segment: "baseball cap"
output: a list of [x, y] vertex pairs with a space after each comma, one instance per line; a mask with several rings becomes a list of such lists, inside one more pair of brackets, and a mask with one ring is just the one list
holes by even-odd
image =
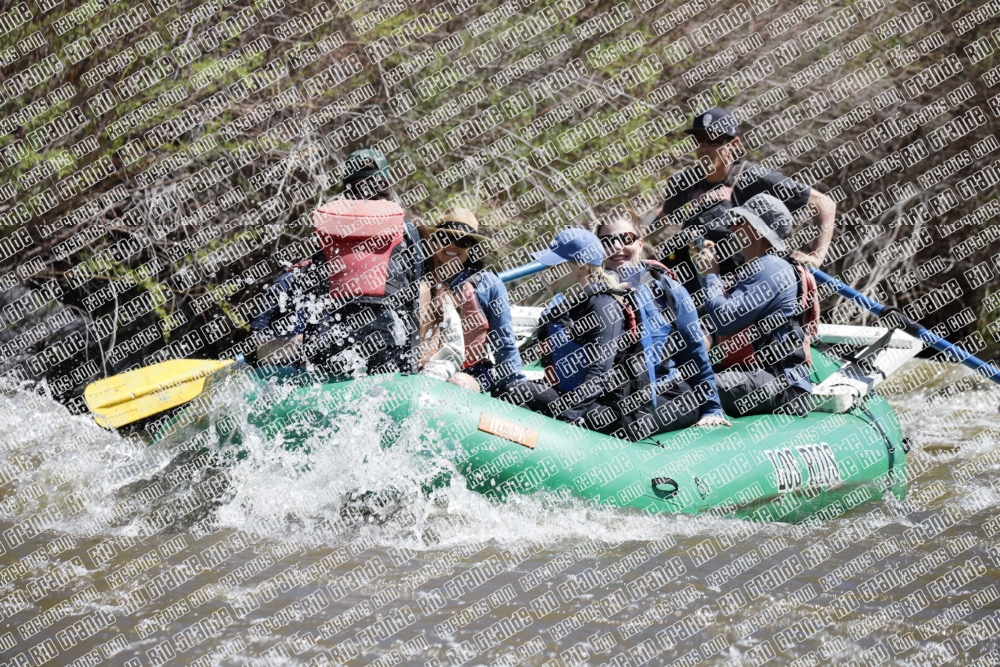
[[754, 227], [758, 234], [769, 241], [778, 252], [787, 252], [787, 247], [784, 241], [789, 235], [792, 227], [792, 216], [785, 204], [770, 194], [762, 193], [752, 197], [741, 206], [733, 208], [729, 213], [741, 217]]
[[547, 266], [554, 266], [569, 261], [596, 266], [601, 266], [605, 258], [605, 253], [601, 243], [595, 235], [587, 230], [576, 228], [560, 231], [549, 246], [547, 250], [533, 253], [534, 259]]
[[689, 134], [704, 133], [713, 138], [723, 135], [734, 137], [739, 136], [739, 122], [733, 114], [721, 108], [713, 107], [696, 116], [692, 123], [692, 127], [684, 132]]

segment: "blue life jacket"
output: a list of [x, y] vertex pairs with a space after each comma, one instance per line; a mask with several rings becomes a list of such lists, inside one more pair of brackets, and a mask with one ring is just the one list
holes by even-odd
[[[640, 284], [635, 293], [634, 299], [637, 307], [639, 324], [641, 333], [640, 341], [643, 349], [645, 363], [651, 384], [656, 387], [657, 370], [662, 360], [662, 356], [671, 327], [661, 314], [659, 306], [651, 290], [644, 284]], [[657, 394], [653, 391], [652, 400], [654, 408], [657, 404]]]
[[[671, 345], [670, 338], [676, 322], [676, 304], [672, 291], [673, 287], [677, 284], [671, 270], [656, 261], [643, 261], [639, 266], [631, 267], [635, 272], [629, 281], [636, 284], [633, 300], [640, 317], [643, 335], [641, 339], [650, 380], [653, 384], [668, 377]], [[653, 400], [655, 406], [657, 398], [654, 393]]]

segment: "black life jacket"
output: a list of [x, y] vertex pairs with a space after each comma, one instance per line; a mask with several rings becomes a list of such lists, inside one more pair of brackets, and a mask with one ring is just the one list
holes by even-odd
[[[683, 343], [676, 326], [677, 305], [672, 292], [672, 283], [677, 281], [672, 270], [656, 261], [643, 260], [641, 264], [642, 270], [639, 276], [639, 285], [634, 296], [641, 323], [644, 328], [641, 339], [643, 346], [651, 383], [656, 384], [660, 379], [660, 370], [666, 367], [676, 348]], [[653, 394], [652, 399], [655, 407], [658, 398]]]
[[635, 300], [635, 291], [630, 288], [615, 289], [592, 285], [587, 288], [588, 300], [572, 306], [564, 302], [543, 313], [536, 335], [541, 353], [540, 359], [549, 383], [564, 393], [579, 387], [585, 373], [585, 365], [572, 360], [580, 358], [584, 348], [577, 343], [578, 327], [586, 326], [586, 307], [591, 297], [601, 294], [611, 294], [622, 309], [624, 317], [623, 332], [618, 341], [611, 372], [602, 378], [601, 394], [597, 402], [614, 409], [621, 417], [652, 405], [651, 381], [643, 345], [639, 309]]

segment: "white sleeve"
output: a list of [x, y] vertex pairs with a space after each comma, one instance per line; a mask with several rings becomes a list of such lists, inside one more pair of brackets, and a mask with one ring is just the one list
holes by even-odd
[[440, 328], [440, 349], [434, 354], [421, 371], [421, 374], [445, 381], [461, 369], [465, 359], [464, 344], [464, 338], [460, 316], [451, 300], [447, 298], [443, 305], [443, 321]]

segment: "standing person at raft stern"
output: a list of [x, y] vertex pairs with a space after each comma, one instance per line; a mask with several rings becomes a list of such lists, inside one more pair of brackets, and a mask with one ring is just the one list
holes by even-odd
[[495, 395], [509, 382], [523, 380], [521, 359], [517, 348], [511, 312], [510, 300], [506, 287], [496, 274], [485, 266], [483, 241], [487, 238], [479, 233], [479, 223], [473, 212], [463, 208], [453, 208], [443, 214], [438, 224], [429, 229], [428, 254], [433, 254], [435, 266], [436, 280], [444, 281], [451, 289], [457, 303], [464, 333], [465, 359], [462, 369], [451, 381], [467, 388], [477, 386]]
[[766, 193], [750, 198], [746, 205], [732, 210], [735, 230], [751, 240], [744, 251], [748, 262], [737, 271], [735, 288], [725, 294], [713, 241], [705, 241], [705, 248], [692, 257], [705, 282], [707, 315], [719, 333], [728, 335], [747, 330], [745, 334], [733, 338], [753, 341], [742, 368], [730, 368], [717, 374], [717, 384], [724, 408], [729, 415], [745, 415], [779, 411], [802, 415], [810, 410], [812, 388], [807, 350], [808, 338], [803, 326], [803, 312], [799, 290], [799, 269], [775, 254], [787, 251], [784, 240], [791, 230], [791, 215], [785, 205]]
[[305, 351], [310, 362], [334, 374], [347, 375], [363, 370], [370, 374], [399, 372], [415, 373], [419, 365], [419, 285], [423, 270], [423, 256], [416, 224], [392, 198], [388, 163], [382, 153], [372, 148], [352, 152], [343, 167], [344, 198], [332, 200], [314, 212], [314, 224], [322, 250], [312, 260], [325, 268], [320, 272], [326, 277], [319, 289], [325, 293], [311, 312], [305, 332]]
[[662, 260], [674, 269], [691, 295], [702, 288], [695, 276], [688, 249], [689, 240], [700, 235], [720, 246], [717, 250], [722, 275], [731, 275], [742, 261], [738, 248], [728, 241], [732, 234], [727, 213], [732, 207], [742, 205], [755, 195], [767, 193], [785, 202], [788, 209], [794, 213], [810, 205], [817, 234], [809, 254], [795, 250], [790, 255], [801, 264], [817, 267], [821, 266], [828, 252], [835, 229], [836, 204], [830, 197], [780, 173], [738, 157], [745, 154], [738, 121], [730, 112], [716, 107], [699, 114], [686, 132], [694, 136], [698, 143], [696, 150], [699, 164], [673, 174], [668, 181], [668, 196], [664, 202], [660, 215], [682, 225], [682, 233], [672, 242], [668, 242], [670, 251]]
[[602, 267], [617, 273], [622, 282], [636, 290], [636, 301], [641, 313], [646, 335], [642, 338], [647, 361], [655, 377], [658, 396], [669, 399], [679, 379], [678, 367], [692, 361], [697, 371], [689, 380], [700, 405], [697, 426], [731, 425], [726, 419], [717, 392], [715, 374], [710, 364], [696, 310], [688, 291], [675, 280], [670, 269], [655, 261], [641, 259], [644, 243], [640, 219], [632, 210], [610, 215], [596, 230], [607, 256]]
[[542, 313], [536, 335], [548, 386], [526, 381], [511, 384], [501, 398], [591, 430], [634, 441], [662, 432], [693, 425], [698, 419], [697, 405], [686, 383], [679, 383], [675, 393], [682, 396], [675, 401], [654, 400], [649, 373], [641, 340], [641, 321], [630, 288], [621, 284], [616, 275], [603, 269], [604, 251], [596, 236], [583, 229], [568, 229], [559, 233], [547, 250], [533, 254], [536, 260], [550, 267], [546, 272], [554, 289], [560, 290]]

